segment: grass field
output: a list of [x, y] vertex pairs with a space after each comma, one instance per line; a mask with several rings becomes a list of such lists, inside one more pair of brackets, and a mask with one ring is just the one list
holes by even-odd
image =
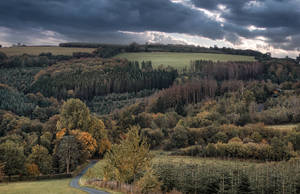
[[72, 48], [53, 46], [29, 46], [27, 47], [14, 47], [4, 48], [0, 48], [0, 51], [5, 53], [8, 56], [12, 56], [25, 54], [34, 55], [38, 55], [42, 53], [46, 53], [49, 52], [53, 54], [54, 55], [72, 55], [74, 51], [75, 52], [88, 52], [90, 53], [95, 50], [92, 48]]
[[297, 128], [297, 127], [300, 123], [296, 124], [292, 124], [278, 125], [268, 125], [267, 128], [278, 129], [276, 130], [290, 131]]
[[139, 53], [122, 53], [116, 56], [115, 58], [125, 58], [129, 60], [130, 61], [140, 61], [138, 62], [147, 61], [151, 61], [155, 68], [156, 67], [162, 64], [165, 65], [169, 65], [176, 68], [183, 68], [190, 65], [190, 62], [194, 60], [202, 60], [223, 61], [255, 61], [254, 57], [248, 56], [235, 55], [223, 54], [199, 53], [186, 53], [164, 52], [141, 52]]
[[0, 184], [0, 193], [3, 194], [85, 194], [85, 192], [79, 190], [74, 188], [71, 188], [69, 185], [71, 179], [59, 179], [57, 180], [38, 181], [28, 182], [22, 182], [10, 183], [8, 184], [4, 183]]

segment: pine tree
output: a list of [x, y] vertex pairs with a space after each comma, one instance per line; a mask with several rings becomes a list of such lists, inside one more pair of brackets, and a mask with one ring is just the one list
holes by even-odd
[[251, 187], [248, 176], [246, 174], [242, 174], [241, 177], [240, 184], [239, 182], [238, 189], [238, 193], [242, 194], [247, 193], [251, 193], [252, 189], [251, 191]]
[[296, 193], [300, 193], [300, 174], [299, 172], [296, 178], [296, 186], [295, 184], [296, 189]]
[[0, 163], [0, 180], [1, 182], [5, 174], [4, 173], [4, 167], [5, 167], [4, 163]]

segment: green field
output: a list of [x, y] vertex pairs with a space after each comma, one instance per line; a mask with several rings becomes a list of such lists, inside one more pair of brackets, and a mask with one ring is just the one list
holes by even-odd
[[190, 65], [190, 62], [194, 60], [202, 60], [223, 61], [255, 61], [254, 57], [248, 56], [235, 55], [223, 54], [199, 53], [186, 53], [166, 52], [142, 52], [138, 53], [122, 53], [114, 57], [117, 58], [125, 58], [129, 60], [130, 61], [140, 61], [138, 62], [147, 61], [152, 61], [152, 64], [156, 67], [162, 64], [165, 65], [169, 65], [176, 68], [183, 68]]
[[267, 125], [267, 128], [269, 128], [285, 131], [291, 131], [297, 128], [298, 125], [299, 127], [300, 123], [297, 124], [292, 124], [276, 125]]
[[47, 53], [49, 52], [53, 54], [54, 55], [72, 55], [74, 51], [75, 52], [88, 52], [90, 53], [94, 51], [96, 49], [90, 48], [72, 48], [53, 46], [29, 46], [25, 47], [14, 47], [4, 48], [0, 48], [0, 52], [4, 52], [7, 56], [13, 56], [26, 54], [33, 55], [38, 55], [42, 53]]
[[71, 179], [59, 179], [57, 180], [37, 181], [28, 182], [24, 182], [8, 183], [9, 184], [4, 183], [0, 184], [0, 193], [7, 194], [84, 194], [85, 192], [79, 190], [74, 188], [71, 188], [69, 185]]

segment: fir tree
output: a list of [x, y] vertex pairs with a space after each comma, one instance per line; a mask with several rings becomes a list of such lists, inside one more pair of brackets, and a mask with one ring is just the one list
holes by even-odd
[[242, 174], [241, 177], [240, 184], [239, 182], [238, 189], [238, 193], [242, 194], [247, 193], [251, 193], [252, 189], [251, 191], [251, 187], [248, 176], [244, 174]]

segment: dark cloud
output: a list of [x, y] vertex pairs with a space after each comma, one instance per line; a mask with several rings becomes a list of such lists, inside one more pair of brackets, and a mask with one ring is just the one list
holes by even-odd
[[[268, 38], [268, 43], [277, 47], [278, 48], [283, 48], [289, 50], [299, 49], [300, 47], [297, 37], [300, 31], [300, 1], [298, 0], [249, 0], [211, 0], [192, 0], [195, 6], [213, 11], [219, 10], [221, 14], [221, 17], [225, 19], [225, 28], [227, 32], [232, 32], [247, 38], [252, 38], [256, 36], [263, 36]], [[250, 31], [246, 28], [251, 25], [260, 28], [265, 28], [265, 30]], [[219, 7], [220, 3], [226, 7], [226, 11], [220, 11]], [[293, 43], [296, 39], [297, 44]]]
[[[299, 49], [300, 15], [300, 0], [225, 0], [183, 0], [176, 3], [169, 0], [85, 0], [83, 1], [75, 0], [0, 0], [0, 27], [5, 27], [19, 33], [13, 33], [17, 39], [22, 39], [22, 33], [24, 40], [29, 41], [25, 36], [30, 37], [36, 33], [38, 37], [44, 37], [38, 34], [44, 31], [51, 31], [59, 33], [66, 40], [127, 43], [131, 41], [143, 42], [150, 39], [161, 40], [168, 42], [176, 41], [169, 37], [164, 38], [156, 33], [154, 37], [145, 37], [145, 34], [133, 34], [121, 33], [118, 31], [130, 31], [134, 32], [157, 31], [171, 33], [184, 33], [192, 35], [198, 35], [213, 39], [225, 39], [235, 44], [239, 44], [241, 37], [250, 38], [254, 38], [258, 36], [262, 36], [266, 38], [268, 44], [272, 45], [277, 48], [282, 48], [288, 50]], [[200, 11], [188, 5], [192, 5], [219, 14], [224, 21], [221, 22], [214, 19], [200, 10]], [[249, 26], [254, 26], [257, 28], [248, 29]], [[9, 37], [13, 40], [13, 35]]]
[[83, 1], [73, 0], [18, 0], [0, 1], [0, 26], [8, 27], [16, 30], [20, 29], [37, 27], [58, 32], [65, 35], [76, 38], [87, 37], [101, 37], [97, 35], [106, 32], [115, 32], [119, 30], [140, 32], [147, 30], [167, 32], [173, 32], [195, 34], [206, 36], [213, 39], [218, 39], [223, 37], [223, 33], [219, 23], [207, 17], [206, 15], [195, 10], [192, 10], [179, 4], [175, 4], [167, 0], [99, 0], [87, 0]]

